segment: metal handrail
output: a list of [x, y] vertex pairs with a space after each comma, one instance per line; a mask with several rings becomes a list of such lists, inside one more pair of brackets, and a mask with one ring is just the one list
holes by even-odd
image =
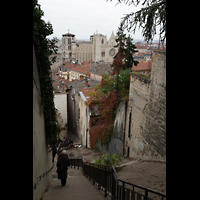
[[[84, 159], [78, 158], [70, 158], [70, 161], [74, 160], [72, 159], [76, 160], [76, 162], [79, 165], [75, 165], [75, 162], [70, 162], [71, 168], [74, 163], [74, 169], [75, 167], [76, 166], [79, 168], [80, 167], [82, 167], [83, 173], [93, 179], [93, 182], [95, 182], [94, 177], [91, 177], [91, 175], [86, 173], [86, 171], [84, 171], [84, 167], [87, 166], [91, 167], [88, 169], [96, 168], [96, 170], [100, 170], [98, 173], [102, 172], [102, 170], [105, 171], [105, 175], [107, 173], [109, 173], [108, 176], [111, 176], [112, 173], [112, 177], [110, 177], [110, 180], [112, 180], [110, 184], [110, 188], [109, 189], [107, 184], [107, 188], [105, 188], [105, 196], [107, 196], [107, 192], [108, 190], [111, 194], [111, 197], [118, 200], [119, 199], [121, 199], [121, 195], [123, 200], [126, 199], [125, 196], [125, 190], [129, 190], [129, 192], [132, 192], [132, 195], [136, 195], [133, 192], [138, 193], [134, 191], [134, 186], [145, 191], [145, 195], [143, 195], [144, 199], [150, 199], [152, 198], [148, 197], [148, 192], [149, 192], [153, 193], [162, 197], [162, 200], [165, 198], [166, 198], [166, 194], [146, 187], [129, 182], [123, 180], [119, 178], [116, 171], [114, 166], [112, 165], [105, 165], [87, 162], [84, 162]], [[130, 190], [125, 187], [125, 183], [126, 184], [133, 187], [133, 189], [131, 190]], [[118, 194], [118, 188], [121, 188], [119, 192], [121, 194]], [[112, 189], [113, 186], [116, 191], [113, 191], [113, 187]], [[120, 181], [122, 184], [121, 186], [119, 183]], [[113, 176], [114, 180], [112, 178]], [[112, 181], [116, 180], [115, 181], [115, 182]], [[100, 185], [99, 182], [98, 185]], [[117, 195], [116, 193], [117, 191]]]

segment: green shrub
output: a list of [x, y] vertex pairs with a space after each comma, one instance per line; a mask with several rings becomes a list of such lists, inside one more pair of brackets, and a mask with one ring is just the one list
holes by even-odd
[[96, 164], [111, 165], [118, 166], [121, 161], [123, 157], [120, 155], [118, 154], [114, 154], [110, 153], [105, 155], [100, 156], [98, 160], [95, 161]]

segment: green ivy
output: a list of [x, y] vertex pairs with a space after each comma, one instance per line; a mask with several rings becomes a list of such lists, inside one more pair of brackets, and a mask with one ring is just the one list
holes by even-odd
[[44, 112], [45, 126], [46, 142], [49, 148], [52, 148], [56, 144], [59, 133], [59, 126], [57, 125], [56, 114], [56, 110], [54, 104], [54, 99], [52, 82], [53, 82], [51, 74], [51, 68], [50, 70], [51, 63], [49, 60], [49, 56], [53, 53], [57, 53], [57, 46], [54, 44], [58, 41], [57, 38], [53, 38], [52, 40], [45, 38], [53, 33], [53, 28], [51, 22], [46, 22], [40, 18], [45, 14], [40, 7], [42, 7], [38, 4], [38, 0], [33, 0], [33, 42], [37, 63], [41, 92], [42, 106], [43, 114]]

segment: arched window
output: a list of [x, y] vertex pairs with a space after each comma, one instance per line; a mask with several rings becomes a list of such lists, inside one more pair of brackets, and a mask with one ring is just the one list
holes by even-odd
[[105, 57], [105, 52], [101, 52], [101, 56], [104, 57]]

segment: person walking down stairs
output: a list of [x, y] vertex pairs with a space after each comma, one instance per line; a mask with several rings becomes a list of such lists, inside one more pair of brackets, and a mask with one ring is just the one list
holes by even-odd
[[58, 179], [61, 179], [61, 183], [63, 187], [66, 183], [67, 175], [68, 166], [70, 165], [70, 161], [68, 157], [67, 152], [64, 150], [63, 150], [60, 155], [57, 162], [57, 167]]

